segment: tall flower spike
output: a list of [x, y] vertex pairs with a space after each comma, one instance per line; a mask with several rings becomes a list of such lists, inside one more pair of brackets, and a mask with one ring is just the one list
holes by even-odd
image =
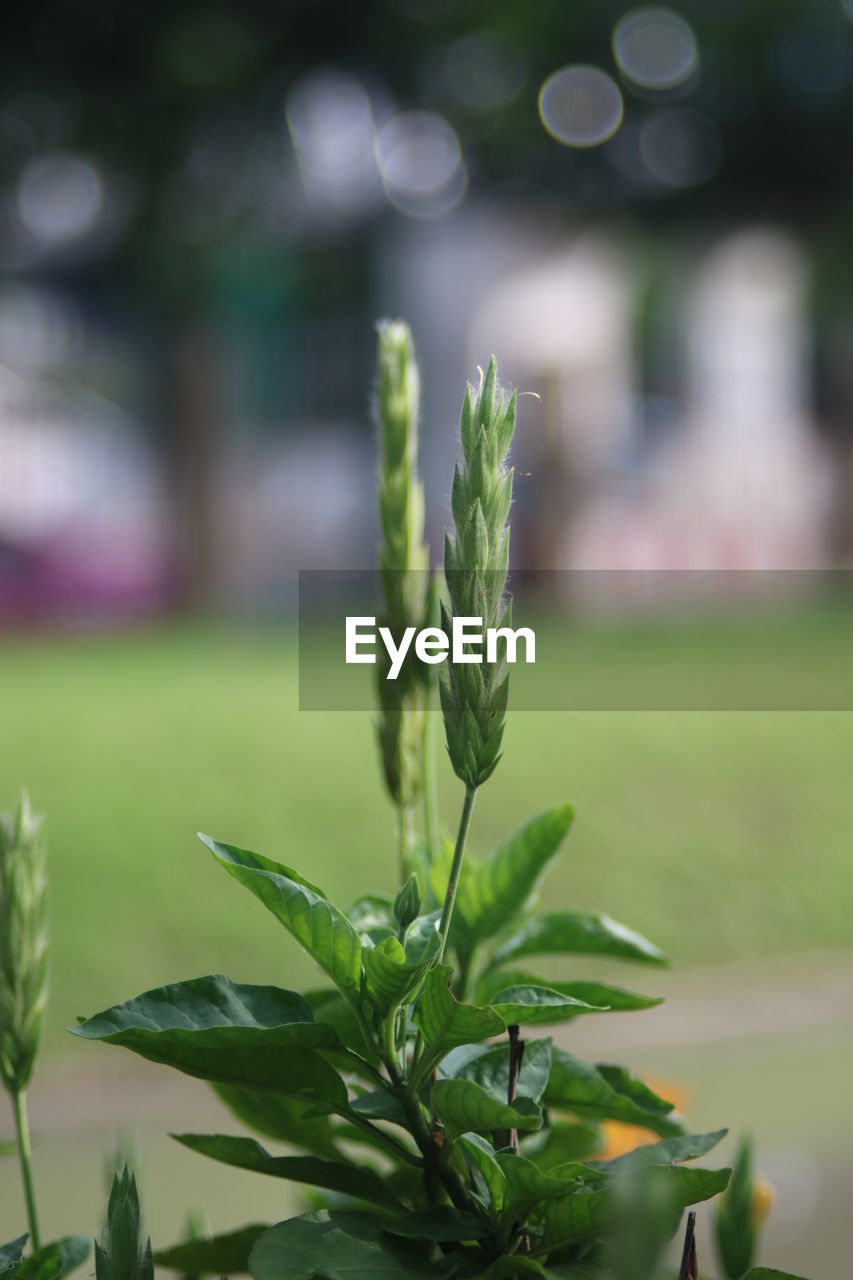
[[[433, 593], [430, 581], [428, 549], [424, 542], [424, 493], [417, 472], [419, 378], [410, 329], [403, 321], [385, 321], [378, 324], [378, 368], [376, 402], [380, 453], [379, 486], [379, 511], [382, 539], [380, 547], [380, 576], [382, 592], [382, 625], [387, 626], [398, 643], [407, 626], [424, 627], [432, 610]], [[379, 707], [378, 735], [386, 785], [400, 812], [402, 861], [406, 862], [407, 826], [422, 786], [428, 669], [406, 663], [395, 681], [388, 680], [387, 653], [377, 662], [377, 691]]]
[[[462, 461], [455, 468], [452, 492], [453, 532], [446, 532], [444, 565], [450, 608], [442, 607], [443, 626], [449, 633], [454, 617], [481, 617], [485, 628], [511, 625], [511, 603], [504, 597], [509, 559], [509, 529], [507, 523], [512, 493], [512, 471], [505, 462], [516, 424], [516, 392], [509, 395], [497, 385], [497, 362], [493, 355], [478, 390], [468, 384], [462, 409], [461, 424]], [[455, 773], [471, 789], [489, 779], [499, 760], [508, 694], [508, 673], [503, 658], [494, 663], [448, 663], [439, 684], [449, 754]]]
[[0, 1080], [12, 1095], [21, 1093], [29, 1083], [41, 1040], [47, 997], [47, 975], [48, 953], [46, 845], [43, 830], [43, 819], [32, 812], [27, 795], [22, 793], [16, 812], [0, 814]]

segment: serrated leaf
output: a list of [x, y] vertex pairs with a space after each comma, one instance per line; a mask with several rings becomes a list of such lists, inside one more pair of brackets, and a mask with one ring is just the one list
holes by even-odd
[[547, 986], [515, 986], [497, 992], [490, 1004], [507, 1025], [548, 1025], [576, 1017], [578, 1013], [590, 1011], [591, 1007], [574, 997], [566, 996]]
[[544, 1097], [545, 1106], [560, 1111], [568, 1111], [583, 1119], [601, 1120], [613, 1119], [647, 1128], [664, 1137], [685, 1133], [684, 1123], [672, 1115], [672, 1104], [654, 1094], [648, 1087], [620, 1070], [618, 1074], [611, 1068], [598, 1069], [556, 1048], [553, 1052], [551, 1075]]
[[699, 1158], [715, 1147], [729, 1133], [726, 1128], [705, 1134], [685, 1134], [670, 1138], [657, 1143], [644, 1144], [619, 1157], [606, 1161], [595, 1162], [594, 1168], [613, 1175], [624, 1175], [651, 1164], [668, 1165]]
[[[452, 1051], [440, 1064], [439, 1075], [443, 1077], [468, 1079], [478, 1084], [499, 1101], [504, 1101], [508, 1097], [510, 1052], [508, 1043], [492, 1047], [469, 1046]], [[518, 1087], [526, 1095], [539, 1103], [547, 1085], [551, 1067], [552, 1045], [549, 1037], [526, 1042], [520, 1071], [518, 1075]]]
[[124, 1046], [152, 1061], [169, 1065], [191, 1076], [226, 1084], [265, 1089], [337, 1106], [346, 1104], [346, 1089], [338, 1073], [314, 1050], [341, 1045], [334, 1028], [312, 1022], [311, 1010], [299, 995], [272, 987], [233, 984], [226, 978], [215, 975], [156, 989], [105, 1011], [71, 1030], [75, 1035]]
[[23, 1259], [16, 1271], [16, 1280], [61, 1280], [84, 1263], [90, 1252], [91, 1242], [88, 1236], [75, 1235], [64, 1237], [41, 1247]]
[[638, 1011], [655, 1007], [663, 1002], [663, 997], [646, 996], [615, 985], [594, 981], [545, 979], [522, 971], [506, 970], [493, 970], [485, 975], [477, 984], [476, 997], [480, 1003], [490, 1003], [494, 994], [508, 987], [523, 986], [543, 986], [582, 1002], [587, 1006], [576, 1011], [578, 1015], [601, 1012]]
[[384, 1277], [388, 1280], [408, 1280], [419, 1277], [444, 1277], [455, 1269], [456, 1263], [447, 1259], [433, 1262], [427, 1257], [422, 1244], [389, 1235], [383, 1228], [382, 1220], [371, 1215], [321, 1211], [286, 1220], [268, 1231], [255, 1243], [250, 1259], [250, 1271], [255, 1280], [311, 1280], [319, 1275], [325, 1280], [372, 1280], [376, 1277]]
[[535, 891], [549, 863], [555, 856], [574, 818], [574, 809], [567, 803], [538, 815], [507, 839], [491, 854], [481, 861], [469, 860], [461, 877], [456, 906], [464, 923], [469, 944], [473, 946], [496, 934], [517, 915], [521, 906]]
[[357, 1002], [360, 995], [362, 945], [359, 934], [345, 915], [329, 901], [324, 892], [291, 869], [264, 857], [200, 834], [200, 838], [230, 874], [259, 898], [324, 970], [350, 1001]]
[[455, 1046], [482, 1041], [505, 1031], [505, 1023], [493, 1009], [465, 1004], [456, 1000], [450, 989], [453, 971], [448, 965], [437, 965], [428, 973], [414, 1012], [414, 1020], [435, 1056], [442, 1056]]
[[494, 957], [494, 964], [501, 964], [525, 956], [551, 954], [593, 954], [648, 963], [661, 964], [669, 963], [664, 954], [640, 934], [600, 913], [563, 912], [532, 918], [500, 945]]
[[154, 1251], [154, 1262], [159, 1266], [192, 1274], [223, 1276], [237, 1274], [247, 1274], [249, 1270], [249, 1256], [253, 1246], [260, 1236], [270, 1229], [269, 1224], [251, 1224], [236, 1231], [208, 1238], [183, 1242], [166, 1249]]
[[190, 1149], [225, 1164], [268, 1175], [336, 1192], [386, 1208], [401, 1209], [400, 1203], [375, 1172], [368, 1167], [351, 1164], [342, 1160], [328, 1161], [312, 1156], [274, 1156], [252, 1138], [223, 1135], [172, 1134], [176, 1140]]
[[489, 1132], [503, 1129], [538, 1130], [542, 1123], [542, 1114], [537, 1104], [530, 1098], [519, 1095], [511, 1106], [491, 1096], [485, 1089], [471, 1081], [462, 1079], [442, 1079], [432, 1085], [431, 1098], [433, 1109], [445, 1128], [447, 1136], [451, 1139], [468, 1132]]

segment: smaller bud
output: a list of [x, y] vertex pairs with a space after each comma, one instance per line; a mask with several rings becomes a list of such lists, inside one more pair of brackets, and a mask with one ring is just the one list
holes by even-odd
[[418, 916], [420, 912], [421, 900], [420, 888], [416, 874], [412, 873], [398, 893], [394, 903], [393, 912], [401, 934], [405, 932], [409, 926]]
[[150, 1240], [142, 1245], [140, 1203], [134, 1174], [126, 1166], [114, 1175], [109, 1198], [106, 1226], [102, 1243], [95, 1245], [96, 1265], [96, 1280], [154, 1280], [154, 1271]]
[[7, 1090], [14, 1094], [25, 1089], [30, 1080], [41, 1040], [47, 999], [48, 944], [46, 850], [42, 817], [33, 813], [26, 793], [22, 793], [17, 810], [11, 813], [0, 813], [0, 1079]]

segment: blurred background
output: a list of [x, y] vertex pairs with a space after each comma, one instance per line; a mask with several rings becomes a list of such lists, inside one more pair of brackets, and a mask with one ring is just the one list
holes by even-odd
[[[120, 1131], [139, 1135], [154, 1243], [176, 1238], [186, 1205], [204, 1205], [216, 1230], [289, 1210], [293, 1194], [169, 1146], [167, 1128], [234, 1128], [203, 1088], [63, 1035], [70, 1021], [152, 985], [210, 971], [295, 985], [311, 972], [301, 956], [193, 847], [198, 826], [304, 868], [342, 902], [364, 888], [392, 886], [393, 818], [380, 793], [369, 715], [296, 712], [295, 588], [298, 569], [370, 567], [376, 542], [374, 437], [369, 412], [376, 316], [404, 314], [412, 324], [423, 375], [422, 454], [431, 545], [441, 548], [464, 382], [496, 351], [505, 378], [525, 391], [515, 452], [514, 565], [534, 569], [802, 571], [851, 568], [853, 548], [853, 4], [846, 0], [706, 0], [639, 8], [614, 0], [371, 0], [360, 5], [303, 0], [7, 2], [0, 51], [0, 801], [8, 807], [22, 783], [51, 820], [54, 956], [48, 1056], [32, 1094], [37, 1164], [48, 1231], [96, 1229], [103, 1167]], [[763, 1260], [829, 1280], [851, 1260], [845, 1213], [853, 1183], [848, 1083], [853, 1064], [851, 713], [614, 713], [511, 716], [501, 780], [476, 817], [473, 844], [483, 851], [537, 808], [570, 797], [580, 816], [548, 901], [604, 909], [654, 937], [680, 964], [653, 984], [670, 998], [663, 1009], [572, 1030], [578, 1049], [671, 1080], [697, 1126], [748, 1129], [778, 1194]], [[800, 573], [790, 617], [817, 617], [840, 662], [849, 661], [852, 611], [825, 608]], [[15, 1169], [0, 1162], [0, 1235], [21, 1221]], [[441, 781], [447, 824], [454, 822], [458, 788], [446, 769]], [[635, 634], [647, 662], [668, 658], [641, 627]]]

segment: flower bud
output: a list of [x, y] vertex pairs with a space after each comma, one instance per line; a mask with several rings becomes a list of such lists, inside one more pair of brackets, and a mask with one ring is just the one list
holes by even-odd
[[[478, 390], [469, 385], [463, 402], [460, 432], [463, 455], [455, 470], [451, 498], [454, 529], [446, 533], [444, 558], [449, 608], [442, 608], [442, 626], [450, 633], [453, 617], [480, 617], [484, 629], [511, 625], [511, 604], [504, 597], [509, 560], [509, 531], [507, 523], [512, 494], [512, 472], [505, 463], [515, 426], [516, 396], [498, 388], [496, 361], [494, 355]], [[508, 675], [504, 660], [493, 663], [448, 664], [439, 684], [449, 753], [456, 775], [471, 788], [481, 785], [491, 775], [499, 760], [508, 694]]]
[[26, 793], [22, 793], [16, 812], [0, 814], [0, 1079], [8, 1091], [19, 1094], [30, 1081], [41, 1039], [47, 998], [47, 973], [48, 951], [46, 848], [42, 818], [32, 813]]
[[[417, 477], [419, 378], [410, 329], [403, 321], [383, 322], [379, 324], [376, 406], [379, 434], [379, 510], [382, 539], [380, 547], [380, 574], [382, 601], [380, 624], [388, 628], [398, 644], [407, 627], [419, 629], [428, 624], [433, 607], [428, 550], [424, 542], [424, 490]], [[407, 809], [413, 805], [421, 789], [425, 726], [425, 686], [430, 673], [408, 659], [396, 680], [389, 681], [387, 653], [377, 662], [378, 736], [386, 783], [394, 801]]]

